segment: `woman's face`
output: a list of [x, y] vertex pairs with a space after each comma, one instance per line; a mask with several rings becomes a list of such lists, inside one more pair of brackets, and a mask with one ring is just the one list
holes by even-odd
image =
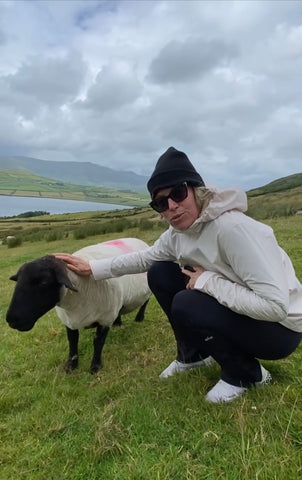
[[[169, 224], [178, 230], [185, 230], [191, 226], [198, 217], [200, 212], [198, 207], [197, 207], [193, 189], [192, 187], [188, 186], [188, 195], [183, 201], [179, 202], [174, 201], [170, 198], [168, 198], [168, 202], [169, 208], [161, 213], [162, 217], [169, 222]], [[167, 196], [172, 191], [172, 187], [162, 189], [157, 192], [156, 197], [161, 196]]]

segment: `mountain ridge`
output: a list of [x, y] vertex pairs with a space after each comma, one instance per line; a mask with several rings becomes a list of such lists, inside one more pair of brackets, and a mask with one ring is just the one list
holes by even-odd
[[298, 173], [279, 178], [264, 185], [263, 186], [252, 189], [247, 192], [250, 197], [262, 195], [268, 193], [274, 193], [283, 191], [295, 188], [302, 186], [302, 173]]
[[[0, 177], [1, 195], [16, 195], [15, 190], [20, 190], [24, 192], [25, 184], [28, 176], [27, 189], [33, 191], [41, 190], [45, 196], [51, 190], [59, 190], [71, 198], [83, 199], [97, 201], [106, 201], [112, 203], [125, 203], [129, 205], [143, 205], [148, 203], [148, 193], [146, 189], [147, 177], [137, 175], [132, 172], [125, 172], [128, 176], [120, 176], [118, 181], [116, 177], [121, 173], [107, 167], [102, 167], [91, 163], [63, 162], [65, 170], [65, 175], [55, 175], [55, 167], [60, 166], [59, 162], [48, 161], [24, 157], [0, 157]], [[247, 191], [248, 201], [248, 214], [254, 218], [261, 219], [292, 215], [302, 210], [302, 172], [277, 179], [262, 186]], [[84, 171], [76, 181], [72, 179], [70, 166], [75, 164], [78, 168], [77, 173]], [[36, 171], [40, 161], [43, 167], [51, 168], [50, 175], [45, 175]], [[91, 173], [96, 171], [101, 177], [100, 181], [95, 174], [93, 183], [89, 181]], [[45, 177], [41, 179], [30, 178], [26, 172]], [[9, 177], [13, 177], [22, 167], [24, 175], [18, 175], [10, 182]], [[70, 185], [63, 185], [59, 186], [60, 181]], [[114, 190], [116, 194], [111, 191], [107, 193], [106, 189]], [[89, 169], [88, 181], [86, 174]], [[18, 159], [11, 162], [11, 158]], [[107, 170], [109, 179], [105, 174]], [[115, 177], [113, 181], [112, 174]]]
[[[146, 191], [146, 185], [149, 177], [143, 175], [139, 175], [134, 172], [125, 170], [117, 170], [90, 162], [60, 161], [55, 161], [33, 158], [35, 157], [19, 156], [0, 156], [0, 170], [12, 170], [18, 168], [22, 168], [38, 175], [78, 185], [87, 185], [108, 186], [112, 188], [136, 188], [140, 191]], [[277, 179], [262, 186], [248, 190], [247, 193], [250, 197], [291, 189], [302, 185], [302, 173], [298, 173]]]
[[134, 189], [141, 192], [146, 192], [146, 185], [149, 178], [130, 171], [116, 170], [89, 162], [82, 162], [52, 161], [23, 156], [0, 156], [0, 170], [11, 170], [21, 168], [41, 176], [79, 185], [101, 186], [119, 189]]

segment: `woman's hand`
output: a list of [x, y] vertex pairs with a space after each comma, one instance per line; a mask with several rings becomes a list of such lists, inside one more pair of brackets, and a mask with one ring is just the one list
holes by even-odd
[[88, 276], [92, 274], [91, 268], [89, 263], [86, 261], [80, 258], [70, 254], [62, 253], [55, 253], [54, 256], [59, 259], [64, 261], [69, 269], [76, 273], [77, 274], [83, 276]]
[[196, 282], [198, 278], [205, 270], [203, 267], [199, 266], [193, 266], [195, 267], [190, 267], [194, 269], [194, 271], [192, 271], [184, 267], [182, 269], [182, 273], [184, 273], [188, 278], [189, 276], [189, 280], [186, 286], [187, 289], [194, 289], [195, 285]]

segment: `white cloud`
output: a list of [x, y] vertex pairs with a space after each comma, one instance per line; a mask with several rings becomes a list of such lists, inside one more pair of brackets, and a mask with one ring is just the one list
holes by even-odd
[[185, 151], [205, 179], [219, 186], [235, 184], [248, 188], [259, 186], [278, 177], [300, 172], [302, 94], [300, 85], [302, 64], [302, 9], [299, 1], [219, 1], [219, 9], [216, 2], [191, 0], [127, 1], [62, 0], [58, 2], [48, 1], [2, 1], [0, 7], [0, 155], [19, 154], [54, 160], [90, 161], [114, 168], [150, 174], [158, 157], [170, 145]]

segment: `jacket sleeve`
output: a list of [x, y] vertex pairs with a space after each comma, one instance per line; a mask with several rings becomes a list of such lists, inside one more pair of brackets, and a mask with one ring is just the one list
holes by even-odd
[[146, 272], [155, 261], [174, 261], [175, 257], [171, 244], [169, 231], [167, 229], [153, 245], [146, 249], [113, 257], [100, 260], [91, 260], [90, 263], [92, 274], [95, 280], [117, 277], [127, 274], [132, 274]]
[[214, 297], [223, 305], [238, 313], [255, 319], [276, 322], [282, 321], [287, 317], [289, 306], [289, 289], [283, 264], [281, 252], [271, 228], [264, 225], [254, 229], [245, 224], [238, 224], [220, 234], [219, 239], [220, 250], [225, 261], [242, 281], [242, 284], [231, 281], [219, 273], [207, 271], [200, 276], [194, 287]]

